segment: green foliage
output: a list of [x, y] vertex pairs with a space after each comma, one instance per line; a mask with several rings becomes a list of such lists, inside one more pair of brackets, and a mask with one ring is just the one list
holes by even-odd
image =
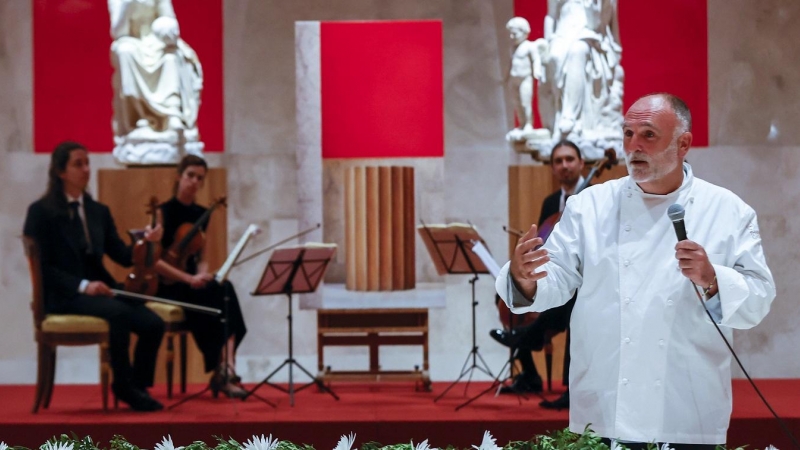
[[[568, 429], [560, 430], [537, 436], [527, 441], [511, 441], [504, 446], [502, 450], [610, 450], [608, 446], [587, 426], [581, 434], [573, 433]], [[71, 436], [64, 434], [51, 438], [35, 450], [144, 450], [126, 440], [123, 436], [115, 435], [109, 442], [109, 448], [101, 447], [88, 436], [80, 438], [73, 432]], [[244, 445], [232, 438], [226, 439], [215, 435], [217, 443], [213, 447], [200, 440], [182, 447], [182, 450], [243, 450]], [[376, 442], [366, 442], [361, 445], [360, 450], [415, 450], [410, 443], [405, 443], [390, 445], [386, 445]], [[280, 441], [277, 450], [315, 450], [313, 446], [306, 444], [299, 445], [288, 441]], [[3, 450], [32, 450], [21, 446], [8, 446]], [[450, 445], [440, 448], [444, 450], [462, 450], [457, 447]], [[646, 450], [660, 450], [656, 444], [649, 444]], [[745, 445], [731, 450], [748, 450]], [[722, 446], [718, 446], [715, 450], [729, 450]], [[626, 450], [624, 446], [619, 446], [619, 450]], [[153, 448], [159, 443], [154, 443]], [[175, 443], [177, 449], [179, 443]], [[463, 450], [475, 450], [470, 448]]]

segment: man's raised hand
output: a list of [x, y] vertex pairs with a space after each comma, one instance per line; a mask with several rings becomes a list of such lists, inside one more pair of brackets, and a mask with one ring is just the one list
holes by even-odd
[[549, 256], [546, 250], [541, 248], [536, 249], [543, 244], [543, 239], [537, 236], [537, 227], [534, 223], [527, 232], [519, 239], [511, 259], [510, 272], [513, 280], [517, 287], [524, 296], [529, 299], [533, 298], [536, 292], [537, 282], [540, 279], [546, 277], [547, 272], [543, 271], [538, 272], [535, 270], [550, 260]]

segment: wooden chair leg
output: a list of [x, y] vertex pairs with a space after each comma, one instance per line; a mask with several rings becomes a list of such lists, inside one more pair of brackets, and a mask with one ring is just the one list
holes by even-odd
[[32, 409], [32, 413], [36, 414], [42, 401], [46, 383], [46, 380], [49, 379], [49, 375], [47, 371], [46, 345], [39, 343], [37, 345], [37, 378], [36, 389], [33, 408]]
[[[108, 397], [110, 373], [110, 358], [108, 344], [102, 342], [99, 346], [100, 368], [101, 394], [103, 411], [108, 412]], [[115, 408], [116, 406], [116, 396], [115, 398]]]
[[179, 334], [180, 357], [180, 373], [181, 393], [184, 394], [186, 393], [187, 385], [187, 332], [183, 332]]
[[54, 384], [54, 381], [56, 369], [56, 347], [51, 347], [47, 346], [47, 358], [49, 377], [47, 380], [46, 387], [44, 394], [44, 401], [43, 406], [45, 409], [49, 408], [50, 402], [51, 401]]
[[167, 333], [166, 338], [167, 343], [166, 368], [166, 372], [167, 394], [168, 398], [172, 398], [173, 379], [174, 365], [174, 333]]

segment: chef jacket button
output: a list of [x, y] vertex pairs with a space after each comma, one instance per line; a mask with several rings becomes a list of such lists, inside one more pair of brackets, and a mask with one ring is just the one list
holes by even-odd
[[625, 231], [627, 232], [631, 230], [631, 226], [630, 225], [626, 225], [624, 228]]
[[626, 343], [630, 343], [631, 341], [631, 339], [627, 337], [623, 340]]
[[622, 378], [621, 383], [622, 381], [623, 386], [624, 385], [628, 384], [628, 379], [626, 378]]

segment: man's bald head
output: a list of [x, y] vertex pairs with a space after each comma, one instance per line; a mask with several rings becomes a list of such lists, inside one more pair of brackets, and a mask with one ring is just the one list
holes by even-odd
[[673, 94], [662, 92], [658, 92], [656, 93], [648, 94], [638, 99], [636, 103], [643, 100], [657, 98], [661, 99], [668, 104], [680, 123], [680, 125], [676, 131], [677, 134], [681, 134], [685, 132], [692, 132], [692, 119], [690, 110], [685, 102], [679, 97]]

